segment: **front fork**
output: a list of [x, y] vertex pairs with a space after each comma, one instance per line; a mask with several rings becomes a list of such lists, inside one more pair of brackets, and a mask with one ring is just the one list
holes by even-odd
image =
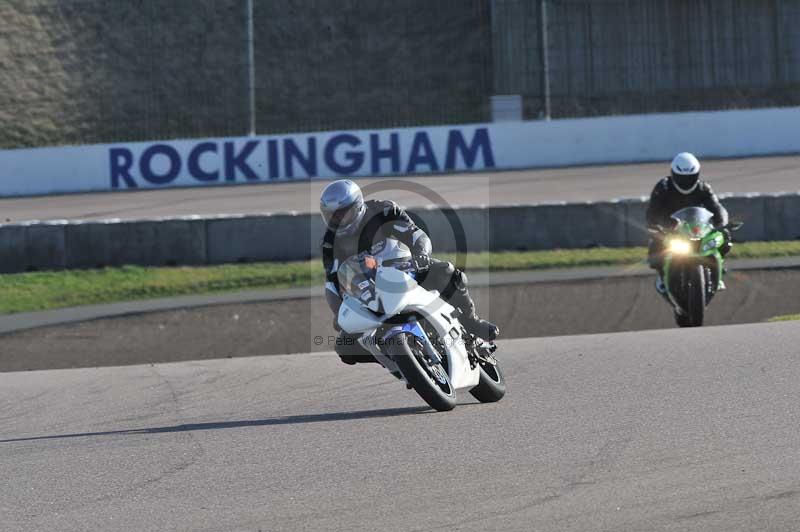
[[423, 347], [424, 352], [426, 356], [432, 364], [442, 364], [442, 359], [440, 355], [434, 348], [430, 339], [418, 321], [414, 320], [407, 323], [395, 326], [386, 331], [381, 339], [385, 342], [401, 333], [409, 333], [419, 339]]

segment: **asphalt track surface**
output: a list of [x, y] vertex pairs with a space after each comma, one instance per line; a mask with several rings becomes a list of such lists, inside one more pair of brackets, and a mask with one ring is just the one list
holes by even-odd
[[[38, 328], [0, 335], [0, 371], [14, 371], [169, 362], [333, 350], [336, 338], [327, 305], [321, 297], [268, 301], [232, 301], [222, 296], [217, 305], [201, 308], [183, 308]], [[570, 335], [666, 328], [675, 327], [671, 309], [654, 291], [652, 274], [588, 279], [582, 278], [549, 280], [534, 283], [479, 286], [472, 289], [480, 313], [500, 325], [503, 338]], [[717, 295], [706, 311], [706, 324], [713, 325], [760, 322], [774, 316], [800, 312], [800, 302], [794, 295], [800, 293], [800, 269], [732, 271], [727, 277], [728, 290]], [[0, 320], [14, 322], [14, 316]]]
[[645, 530], [796, 531], [800, 522], [800, 393], [799, 322], [503, 341], [498, 355], [508, 379], [509, 394], [499, 404], [479, 405], [465, 393], [454, 412], [434, 413], [413, 393], [376, 365], [344, 366], [330, 353], [105, 368], [0, 374], [0, 475], [8, 482], [0, 494], [3, 530], [122, 531], [479, 530], [641, 531]]
[[[60, 219], [131, 219], [186, 215], [245, 214], [288, 211], [311, 212], [317, 210], [319, 194], [328, 181], [316, 180], [289, 183], [88, 194], [0, 199], [0, 221], [11, 222]], [[483, 173], [473, 173], [407, 178], [402, 180], [429, 188], [443, 197], [449, 205], [457, 206], [524, 204], [560, 201], [572, 202], [604, 200], [648, 195], [656, 181], [668, 173], [668, 162], [660, 163], [620, 165]], [[800, 155], [709, 161], [703, 163], [704, 178], [710, 181], [718, 193], [762, 193], [797, 192], [800, 188]], [[390, 189], [380, 191], [375, 197], [390, 198], [407, 207], [426, 205], [432, 201], [416, 191]], [[359, 179], [363, 187], [381, 180]]]

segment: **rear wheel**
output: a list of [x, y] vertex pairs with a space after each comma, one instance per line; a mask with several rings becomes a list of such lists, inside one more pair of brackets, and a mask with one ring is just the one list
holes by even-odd
[[706, 300], [705, 273], [703, 265], [698, 265], [687, 271], [687, 299], [687, 310], [690, 326], [698, 327], [703, 325]]
[[433, 364], [424, 353], [424, 348], [419, 340], [413, 334], [405, 333], [394, 337], [387, 347], [387, 353], [398, 366], [406, 380], [427, 404], [438, 411], [445, 411], [452, 410], [456, 405], [456, 395], [455, 390], [450, 382], [448, 373], [442, 364]]
[[505, 380], [498, 365], [494, 365], [490, 363], [481, 361], [479, 364], [480, 374], [480, 379], [479, 384], [470, 390], [470, 393], [478, 400], [483, 403], [496, 402], [503, 398], [506, 392]]

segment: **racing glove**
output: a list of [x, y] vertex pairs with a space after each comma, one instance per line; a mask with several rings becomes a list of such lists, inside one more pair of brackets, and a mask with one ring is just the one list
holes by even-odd
[[432, 246], [429, 237], [421, 229], [417, 229], [412, 236], [413, 236], [413, 242], [411, 246], [412, 259], [414, 266], [417, 271], [426, 271], [430, 268], [431, 260], [430, 255], [432, 251]]
[[431, 262], [430, 256], [426, 254], [418, 254], [413, 257], [413, 265], [416, 271], [426, 271], [430, 268]]

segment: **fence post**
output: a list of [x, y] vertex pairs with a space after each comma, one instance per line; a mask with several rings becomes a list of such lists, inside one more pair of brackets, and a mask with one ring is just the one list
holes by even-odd
[[253, 0], [246, 0], [246, 59], [248, 82], [248, 95], [247, 99], [248, 105], [248, 136], [254, 136], [256, 132], [255, 97], [255, 77], [254, 54], [254, 38], [253, 15]]
[[548, 52], [549, 44], [547, 24], [547, 0], [540, 0], [539, 4], [540, 36], [540, 50], [542, 73], [542, 91], [544, 102], [544, 119], [549, 121], [551, 117], [550, 73], [549, 72], [549, 56]]
[[772, 13], [773, 17], [773, 26], [774, 38], [773, 42], [774, 54], [774, 86], [780, 87], [783, 81], [782, 77], [782, 48], [781, 21], [782, 9], [781, 0], [774, 0]]

